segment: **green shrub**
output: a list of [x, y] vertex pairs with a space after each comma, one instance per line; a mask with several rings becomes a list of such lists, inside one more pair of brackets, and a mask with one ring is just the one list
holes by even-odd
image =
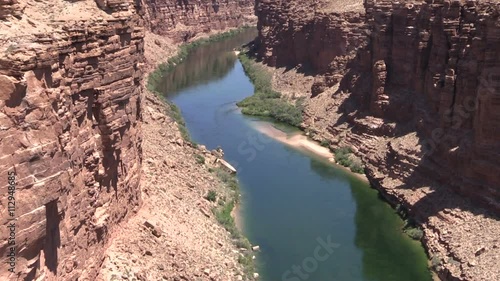
[[238, 263], [242, 265], [244, 269], [244, 271], [247, 277], [247, 280], [255, 280], [252, 275], [253, 275], [254, 271], [254, 266], [253, 253], [250, 251], [248, 251], [244, 253], [240, 253], [240, 255], [238, 258]]
[[330, 145], [330, 141], [326, 139], [323, 139], [320, 143], [321, 146], [326, 147], [328, 148]]
[[224, 199], [226, 198], [219, 198], [218, 203], [219, 206], [223, 206], [224, 205], [226, 200]]
[[434, 255], [432, 258], [431, 262], [431, 266], [433, 269], [437, 269], [437, 268], [441, 263], [441, 259], [438, 255]]
[[250, 250], [252, 246], [251, 245], [247, 238], [242, 237], [244, 238], [239, 239], [235, 242], [235, 246], [238, 248], [242, 248]]
[[351, 171], [355, 173], [362, 174], [364, 173], [364, 168], [361, 164], [357, 163], [352, 163], [349, 167]]
[[196, 154], [195, 153], [195, 158], [197, 163], [202, 165], [205, 164], [206, 160], [205, 159], [202, 155]]
[[353, 152], [351, 148], [347, 147], [343, 147], [336, 149], [334, 153], [336, 162], [341, 165], [350, 169], [352, 172], [357, 173], [363, 174], [364, 172], [364, 168], [361, 162], [357, 159], [352, 160], [354, 159], [351, 157], [352, 152]]
[[217, 221], [231, 234], [233, 238], [239, 238], [240, 236], [238, 229], [237, 229], [235, 224], [234, 219], [231, 214], [233, 209], [235, 205], [235, 201], [233, 200], [218, 208], [215, 208], [214, 211], [213, 211]]
[[211, 202], [215, 202], [217, 199], [217, 195], [216, 191], [212, 190], [210, 190], [205, 198], [209, 201]]
[[194, 145], [196, 145], [191, 139], [184, 120], [180, 110], [175, 104], [168, 100], [163, 98], [164, 102], [168, 105], [169, 109], [167, 111], [167, 115], [171, 117], [178, 124], [178, 128], [184, 141], [191, 143]]
[[[215, 168], [214, 171], [218, 177], [230, 190], [231, 197], [226, 200], [219, 200], [218, 206], [213, 208], [213, 212], [217, 221], [230, 233], [236, 247], [240, 248], [251, 249], [251, 245], [247, 238], [244, 237], [236, 226], [234, 219], [232, 216], [232, 212], [239, 199], [239, 185], [236, 176], [233, 175], [220, 168]], [[252, 252], [249, 251], [240, 255], [238, 262], [243, 265], [245, 273], [250, 280], [254, 270], [254, 262], [252, 258]]]
[[421, 240], [423, 236], [424, 233], [422, 232], [424, 231], [419, 228], [406, 228], [404, 232], [411, 238], [415, 240]]
[[424, 234], [423, 230], [420, 228], [415, 220], [411, 218], [410, 218], [405, 221], [405, 224], [403, 228], [405, 233], [411, 238], [415, 240], [421, 240]]
[[346, 159], [348, 155], [352, 153], [352, 149], [349, 147], [343, 147], [336, 149], [334, 155], [335, 153], [335, 157], [342, 158], [346, 157]]
[[278, 92], [272, 89], [272, 77], [269, 72], [250, 58], [248, 54], [241, 52], [239, 58], [244, 68], [245, 72], [252, 82], [255, 89], [254, 95], [246, 98], [242, 101], [237, 103], [238, 106], [242, 108], [242, 113], [244, 114], [256, 116], [271, 117], [278, 121], [294, 126], [298, 126], [302, 123], [303, 119], [302, 113], [303, 109], [303, 103], [304, 99], [298, 99], [295, 104], [291, 104], [286, 101], [281, 99], [281, 93]]
[[214, 170], [218, 178], [229, 187], [232, 191], [236, 191], [237, 192], [239, 191], [239, 187], [238, 182], [236, 177], [225, 170], [220, 168], [215, 168]]
[[245, 254], [247, 255], [240, 255], [238, 258], [238, 262], [245, 267], [253, 263], [252, 256], [249, 254]]

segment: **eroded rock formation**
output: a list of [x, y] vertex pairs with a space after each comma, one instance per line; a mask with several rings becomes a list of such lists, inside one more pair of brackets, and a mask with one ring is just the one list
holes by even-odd
[[2, 214], [1, 218], [0, 253], [3, 262], [8, 250], [6, 226], [8, 218], [4, 199], [7, 194], [6, 177], [8, 171], [15, 171], [17, 176], [16, 205], [16, 274], [9, 275], [9, 264], [0, 262], [0, 280], [15, 276], [29, 280], [37, 277], [62, 280], [93, 279], [103, 259], [104, 246], [111, 228], [121, 221], [139, 205], [139, 179], [141, 163], [140, 105], [142, 73], [139, 66], [143, 60], [143, 43], [144, 29], [133, 1], [106, 1], [98, 7], [94, 1], [81, 1], [70, 4], [64, 1], [30, 2], [6, 1], [7, 9], [2, 8], [2, 17], [9, 19], [0, 23], [0, 135]]
[[[330, 139], [334, 147], [351, 146], [366, 164], [366, 171], [373, 185], [380, 188], [392, 201], [402, 203], [424, 226], [426, 234], [425, 242], [431, 256], [442, 262], [436, 267], [443, 280], [486, 280], [498, 278], [500, 273], [494, 264], [500, 251], [497, 238], [500, 232], [497, 216], [500, 212], [500, 7], [497, 1], [372, 1], [345, 3], [341, 1], [314, 1], [310, 2], [259, 0], [256, 6], [260, 36], [257, 44], [257, 53], [267, 64], [277, 67], [295, 68], [297, 72], [280, 71], [274, 80], [276, 86], [285, 94], [291, 97], [307, 96], [304, 126], [316, 132], [315, 139]], [[299, 90], [298, 84], [308, 84], [307, 92]]]
[[254, 9], [254, 1], [250, 0], [231, 0], [227, 1], [203, 0], [199, 1], [189, 0], [180, 1], [170, 0], [143, 0], [146, 14], [146, 24], [154, 33], [166, 36], [178, 42], [183, 42], [188, 40], [200, 33], [208, 33], [213, 30], [223, 30], [227, 28], [250, 24], [255, 22]]

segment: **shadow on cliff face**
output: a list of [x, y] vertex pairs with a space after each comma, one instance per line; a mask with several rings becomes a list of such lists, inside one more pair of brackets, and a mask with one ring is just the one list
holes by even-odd
[[59, 226], [60, 220], [60, 216], [58, 210], [57, 204], [57, 200], [55, 200], [50, 202], [45, 205], [46, 209], [46, 233], [44, 249], [43, 248], [45, 259], [45, 266], [53, 273], [57, 276], [58, 258], [58, 249], [61, 245], [60, 232]]
[[[45, 203], [45, 235], [38, 240], [34, 241], [33, 245], [38, 245], [37, 247], [25, 248], [21, 250], [23, 252], [22, 256], [28, 259], [34, 260], [34, 262], [27, 267], [26, 275], [23, 280], [28, 281], [35, 280], [38, 270], [43, 266], [55, 276], [57, 276], [57, 270], [59, 263], [59, 250], [61, 246], [60, 226], [61, 218], [63, 214], [59, 213], [57, 203], [58, 199]], [[44, 258], [40, 259], [41, 254]], [[43, 264], [40, 263], [44, 260]]]
[[[483, 194], [488, 192], [487, 189], [494, 190], [495, 187], [488, 184], [486, 178], [481, 181], [467, 176], [470, 172], [473, 161], [470, 161], [471, 155], [465, 148], [457, 146], [455, 152], [460, 151], [463, 155], [458, 156], [445, 149], [429, 154], [423, 152], [411, 174], [403, 179], [403, 184], [395, 187], [395, 189], [409, 190], [420, 193], [416, 198], [420, 197], [410, 208], [410, 212], [421, 222], [426, 222], [430, 216], [436, 216], [450, 223], [454, 222], [447, 219], [441, 214], [446, 214], [455, 209], [468, 211], [476, 215], [480, 215], [492, 219], [499, 220], [499, 212], [498, 207], [495, 203], [499, 199], [492, 196], [489, 201], [484, 198]], [[401, 159], [389, 151], [386, 155], [388, 159], [385, 169], [391, 170], [401, 164]], [[422, 148], [426, 145], [427, 139], [426, 134], [418, 133], [419, 140], [419, 144]], [[421, 195], [425, 192], [424, 196]]]
[[[279, 51], [280, 55], [264, 59], [260, 53], [261, 44], [257, 38], [242, 47], [248, 48], [247, 55], [256, 61], [262, 63], [267, 64], [268, 66], [285, 69], [284, 73], [294, 70], [298, 73], [302, 74], [306, 76], [314, 76], [318, 74], [318, 72], [314, 65], [307, 60], [308, 59], [299, 61], [295, 56], [294, 52], [289, 48], [284, 48]], [[285, 57], [282, 59], [280, 58]]]
[[[384, 87], [384, 94], [386, 99], [382, 106], [374, 106], [372, 91], [376, 91], [373, 71], [371, 55], [373, 46], [370, 44], [359, 49], [354, 57], [346, 61], [346, 67], [347, 70], [338, 83], [339, 86], [337, 91], [331, 95], [331, 99], [336, 99], [341, 98], [342, 93], [349, 93], [339, 106], [337, 112], [338, 118], [332, 126], [336, 127], [347, 123], [352, 132], [358, 134], [368, 133], [372, 135], [390, 137], [400, 137], [406, 135], [414, 130], [414, 119], [412, 113], [414, 109], [415, 98], [415, 93], [400, 87], [394, 87], [387, 82], [387, 87]], [[335, 85], [337, 81], [329, 82], [327, 73], [324, 83], [326, 87], [331, 87]], [[390, 65], [387, 70], [387, 81], [391, 79]]]
[[[337, 127], [347, 123], [350, 132], [361, 137], [366, 134], [384, 137], [388, 147], [394, 139], [416, 138], [417, 146], [411, 149], [410, 155], [405, 155], [405, 152], [398, 153], [390, 149], [376, 152], [382, 154], [384, 161], [371, 163], [391, 177], [403, 181], [402, 185], [388, 188], [411, 190], [421, 193], [415, 196], [422, 197], [408, 209], [422, 223], [432, 216], [442, 217], [440, 212], [455, 209], [467, 210], [476, 215], [481, 215], [498, 220], [496, 213], [499, 207], [496, 202], [500, 201], [491, 190], [496, 189], [487, 181], [494, 182], [494, 172], [481, 178], [475, 177], [466, 178], [477, 168], [473, 166], [474, 159], [483, 159], [475, 154], [474, 133], [472, 126], [473, 115], [462, 121], [463, 127], [458, 129], [442, 127], [442, 117], [436, 110], [432, 100], [428, 100], [426, 96], [391, 84], [391, 76], [389, 69], [386, 82], [388, 86], [384, 89], [388, 96], [388, 104], [393, 103], [378, 114], [373, 112], [372, 101], [373, 73], [361, 57], [369, 51], [369, 47], [360, 49], [358, 55], [348, 63], [348, 71], [341, 81], [338, 91], [332, 95], [333, 100], [341, 92], [351, 92], [338, 108], [338, 118], [332, 127]], [[406, 166], [407, 157], [419, 160]], [[382, 121], [378, 127], [371, 126], [374, 119]], [[433, 139], [438, 132], [441, 142], [433, 143]], [[488, 192], [492, 193], [489, 202], [483, 195]], [[427, 188], [431, 191], [423, 195], [421, 188]], [[408, 171], [410, 176], [400, 176]], [[382, 183], [376, 181], [375, 185]]]

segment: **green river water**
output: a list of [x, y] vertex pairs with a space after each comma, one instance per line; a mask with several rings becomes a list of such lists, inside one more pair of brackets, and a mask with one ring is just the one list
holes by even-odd
[[242, 191], [242, 205], [240, 209], [244, 233], [254, 245], [260, 245], [261, 250], [257, 256], [257, 268], [263, 281], [297, 281], [301, 280], [322, 281], [334, 280], [345, 281], [432, 281], [427, 265], [427, 258], [421, 244], [407, 237], [401, 230], [403, 222], [391, 207], [378, 197], [378, 192], [362, 181], [327, 162], [273, 140], [254, 129], [255, 119], [242, 115], [235, 104], [253, 93], [253, 87], [232, 49], [252, 40], [256, 35], [254, 30], [248, 30], [231, 38], [196, 48], [186, 60], [165, 76], [157, 89], [180, 108], [193, 140], [212, 149], [220, 145], [224, 150], [226, 159], [237, 168]]

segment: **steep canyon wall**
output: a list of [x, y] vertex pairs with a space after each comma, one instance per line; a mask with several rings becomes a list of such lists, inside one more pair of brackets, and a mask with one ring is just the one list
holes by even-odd
[[200, 33], [208, 33], [214, 30], [223, 30], [227, 28], [237, 27], [246, 24], [253, 24], [257, 21], [254, 15], [254, 1], [250, 0], [235, 0], [223, 1], [201, 0], [196, 1], [192, 0], [177, 1], [171, 0], [143, 0], [145, 10], [146, 26], [153, 32], [157, 34], [166, 36], [177, 42], [185, 42]]
[[[151, 30], [160, 35], [173, 36], [177, 42], [200, 32], [238, 26], [253, 14], [253, 1], [225, 1], [221, 3], [210, 1], [151, 1], [82, 0], [32, 1], [0, 1], [0, 192], [1, 196], [0, 237], [0, 280], [15, 277], [27, 280], [94, 280], [105, 257], [105, 248], [116, 226], [131, 216], [141, 205], [140, 182], [142, 155], [142, 104], [145, 35]], [[16, 173], [15, 210], [12, 217], [6, 210], [9, 192], [8, 173]], [[12, 249], [8, 239], [15, 231], [15, 273], [9, 273], [10, 265], [4, 262]], [[16, 219], [14, 232], [6, 231], [12, 218]], [[171, 30], [183, 30], [177, 34]]]
[[[16, 276], [30, 280], [36, 278], [67, 280], [94, 278], [103, 258], [104, 247], [112, 227], [129, 215], [139, 204], [139, 179], [141, 163], [140, 104], [142, 73], [140, 68], [143, 58], [143, 42], [144, 30], [137, 12], [139, 8], [131, 1], [107, 1], [98, 5], [93, 1], [82, 1], [70, 3], [64, 1], [23, 3], [15, 2], [11, 9], [12, 15], [6, 15], [3, 7], [0, 38], [0, 130], [2, 215], [1, 219], [2, 229], [0, 237], [0, 279]], [[10, 264], [3, 262], [12, 245], [7, 243], [10, 233], [5, 231], [11, 217], [6, 212], [7, 172], [16, 172], [15, 211], [15, 249], [16, 255], [15, 274], [9, 273]]]

